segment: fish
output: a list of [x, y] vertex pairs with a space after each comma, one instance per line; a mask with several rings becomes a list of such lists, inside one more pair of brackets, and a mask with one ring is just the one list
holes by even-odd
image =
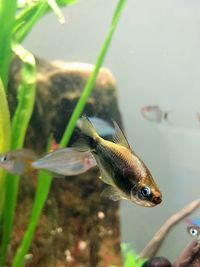
[[196, 225], [192, 225], [187, 227], [187, 231], [189, 234], [195, 241], [200, 242], [200, 226]]
[[[101, 137], [105, 137], [112, 136], [115, 132], [114, 128], [106, 121], [100, 118], [93, 116], [95, 117], [88, 117], [90, 121], [93, 125], [97, 132]], [[84, 120], [81, 118], [80, 117], [77, 121], [77, 122], [76, 126], [80, 129], [82, 128], [82, 124]]]
[[33, 151], [26, 149], [21, 149], [19, 150], [12, 151], [5, 153], [1, 153], [0, 156], [0, 167], [13, 174], [21, 175], [23, 174], [30, 173], [34, 172], [34, 169], [32, 167], [32, 163], [35, 159], [36, 161], [37, 156]]
[[186, 223], [194, 225], [200, 226], [200, 219], [198, 218], [187, 218], [185, 221]]
[[141, 113], [144, 118], [150, 121], [156, 122], [159, 123], [164, 120], [167, 120], [168, 118], [168, 112], [166, 111], [162, 111], [159, 106], [155, 105], [148, 105], [150, 106], [146, 106], [141, 109]]
[[95, 158], [100, 171], [100, 179], [105, 183], [109, 185], [102, 193], [102, 195], [108, 197], [114, 201], [117, 201], [123, 199], [127, 199], [137, 204], [147, 207], [152, 207], [162, 202], [162, 195], [149, 170], [145, 164], [131, 149], [125, 136], [115, 121], [113, 121], [115, 132], [112, 138], [113, 141], [106, 140], [99, 136], [91, 122], [87, 117], [82, 117], [82, 135], [79, 141], [74, 146], [80, 151], [90, 151]]
[[96, 166], [96, 161], [92, 154], [89, 152], [80, 152], [74, 149], [74, 148], [68, 147], [70, 148], [61, 148], [53, 151], [40, 158], [33, 162], [32, 163], [32, 167], [36, 169], [44, 169], [53, 172], [53, 173], [68, 176], [79, 175]]

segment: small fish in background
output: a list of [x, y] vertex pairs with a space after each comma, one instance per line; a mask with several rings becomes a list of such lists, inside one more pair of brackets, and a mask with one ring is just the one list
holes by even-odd
[[11, 173], [19, 175], [30, 173], [34, 172], [34, 169], [32, 167], [32, 163], [35, 159], [36, 161], [37, 156], [33, 151], [26, 149], [20, 149], [22, 150], [11, 151], [6, 153], [0, 154], [0, 168], [2, 168]]
[[188, 225], [189, 224], [200, 226], [200, 219], [198, 218], [189, 218], [185, 219], [185, 221]]
[[200, 113], [196, 113], [197, 119], [200, 124]]
[[101, 180], [110, 186], [103, 192], [103, 196], [107, 196], [114, 201], [122, 199], [128, 199], [140, 205], [148, 207], [158, 205], [162, 200], [162, 195], [152, 177], [151, 173], [143, 162], [131, 149], [124, 135], [116, 123], [114, 121], [114, 127], [115, 133], [113, 137], [113, 142], [101, 138], [96, 131], [93, 125], [87, 117], [83, 117], [81, 126], [82, 134], [82, 139], [76, 146], [79, 151], [90, 151], [95, 158], [101, 174]]
[[[106, 121], [100, 118], [94, 117], [88, 117], [88, 118], [96, 130], [98, 134], [102, 137], [113, 136], [115, 132], [115, 129]], [[82, 127], [84, 122], [83, 118], [79, 118], [77, 122], [77, 126], [80, 130]]]
[[61, 148], [63, 149], [58, 149], [52, 152], [45, 155], [44, 157], [40, 158], [32, 163], [32, 167], [36, 169], [44, 169], [50, 171], [54, 173], [63, 175], [70, 176], [81, 174], [85, 172], [96, 165], [96, 161], [95, 159], [90, 152], [86, 151], [87, 152], [80, 152], [73, 148]]
[[187, 227], [187, 231], [189, 234], [195, 241], [200, 242], [200, 226], [196, 225], [192, 225]]
[[167, 120], [168, 118], [168, 112], [161, 110], [159, 106], [155, 105], [148, 105], [150, 106], [146, 106], [141, 109], [141, 113], [144, 118], [150, 121], [156, 122], [159, 123], [163, 121], [163, 120]]

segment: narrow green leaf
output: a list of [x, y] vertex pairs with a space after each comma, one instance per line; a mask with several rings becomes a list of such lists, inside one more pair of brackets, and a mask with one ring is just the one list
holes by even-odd
[[[6, 97], [5, 92], [2, 81], [0, 78], [0, 153], [5, 152], [9, 150], [10, 140], [10, 117], [8, 105]], [[4, 200], [5, 186], [4, 188], [5, 180], [5, 171], [2, 169], [0, 169], [0, 217], [1, 219], [3, 204]]]
[[65, 19], [58, 5], [55, 0], [47, 0], [48, 3], [51, 8], [55, 14], [58, 18], [59, 21], [62, 25], [65, 21]]
[[65, 131], [60, 144], [61, 147], [65, 147], [66, 142], [67, 144], [73, 132], [76, 122], [83, 110], [86, 102], [92, 90], [94, 85], [100, 68], [103, 63], [106, 53], [110, 45], [112, 38], [114, 32], [118, 23], [120, 16], [124, 6], [125, 6], [126, 0], [120, 0], [115, 10], [111, 25], [108, 33], [101, 49], [97, 59], [96, 64], [92, 73], [87, 83], [79, 100], [73, 112], [68, 125]]
[[[23, 147], [24, 139], [26, 132], [32, 113], [34, 104], [35, 96], [36, 71], [35, 62], [34, 56], [27, 51], [20, 45], [14, 44], [13, 47], [14, 52], [18, 55], [23, 62], [23, 66], [21, 72], [21, 82], [18, 89], [18, 104], [12, 121], [12, 125], [11, 130], [12, 130], [11, 141], [11, 150], [19, 149]], [[3, 233], [1, 253], [0, 266], [3, 266], [5, 259], [13, 223], [14, 212], [16, 204], [19, 182], [19, 177], [11, 174], [6, 175], [6, 190], [4, 210], [3, 227]]]
[[24, 140], [27, 128], [32, 114], [35, 101], [36, 76], [36, 68], [34, 56], [20, 45], [14, 43], [13, 48], [16, 55], [22, 60], [24, 65], [21, 72], [21, 82], [18, 89], [18, 105], [12, 120], [12, 132], [11, 145], [11, 149], [17, 149], [23, 147]]
[[20, 267], [24, 266], [24, 257], [27, 252], [29, 249], [35, 229], [37, 225], [42, 210], [45, 202], [47, 198], [49, 191], [52, 179], [51, 175], [50, 175], [43, 171], [41, 171], [38, 178], [38, 186], [32, 211], [28, 227], [26, 231], [21, 244], [19, 248], [18, 249], [13, 262], [12, 267]]
[[15, 24], [13, 31], [14, 38], [17, 42], [21, 43], [30, 31], [34, 25], [45, 13], [48, 5], [46, 2], [47, 1], [39, 1], [41, 2], [37, 2], [28, 7], [17, 15], [16, 21]]
[[[50, 6], [47, 2], [47, 0], [42, 0], [32, 4], [19, 13], [17, 16], [13, 32], [16, 41], [18, 42], [22, 42], [27, 35], [31, 30], [35, 23], [43, 16], [52, 9], [51, 8]], [[57, 6], [62, 6], [69, 5], [73, 4], [77, 2], [77, 0], [61, 0], [57, 1]], [[58, 10], [60, 8], [56, 8], [57, 12], [60, 13], [62, 12], [58, 12]], [[52, 3], [52, 0], [48, 0], [51, 1]]]
[[137, 254], [132, 250], [130, 249], [128, 245], [123, 243], [122, 245], [121, 243], [121, 247], [123, 255], [124, 260], [123, 261], [123, 267], [142, 267], [143, 264], [145, 260], [140, 258], [138, 258]]
[[0, 3], [0, 76], [4, 85], [5, 89], [7, 88], [8, 73], [10, 61], [11, 61], [12, 54], [11, 47], [11, 37], [15, 19], [16, 7], [17, 5], [16, 0], [1, 0]]
[[[90, 94], [93, 88], [95, 81], [108, 49], [114, 32], [116, 28], [119, 19], [123, 8], [125, 4], [126, 0], [119, 0], [117, 7], [118, 12], [113, 13], [115, 14], [110, 28], [99, 54], [94, 70], [91, 75], [91, 76], [86, 85], [73, 113], [60, 144], [60, 147], [64, 147], [67, 145], [76, 123], [76, 121], [81, 114], [83, 109]], [[51, 183], [52, 177], [43, 172], [39, 176], [39, 182], [34, 203], [33, 209], [31, 215], [30, 222], [24, 236], [21, 244], [17, 251], [15, 258], [14, 257], [13, 267], [22, 267], [24, 264], [24, 257], [28, 251], [32, 240], [34, 231], [36, 227], [43, 207], [46, 200]], [[119, 4], [121, 7], [121, 9], [118, 8]]]
[[4, 88], [2, 81], [0, 77], [0, 151], [3, 152], [7, 151], [9, 149], [10, 137], [10, 117], [8, 104]]

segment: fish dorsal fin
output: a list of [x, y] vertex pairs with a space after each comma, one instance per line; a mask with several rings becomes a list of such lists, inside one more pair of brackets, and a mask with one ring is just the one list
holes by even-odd
[[120, 192], [119, 192], [114, 188], [112, 186], [108, 186], [106, 189], [105, 188], [101, 194], [102, 197], [107, 197], [114, 201], [118, 201], [122, 199], [124, 199], [120, 194]]
[[113, 140], [114, 142], [124, 146], [125, 147], [130, 149], [130, 146], [124, 134], [120, 128], [119, 128], [118, 124], [114, 121], [113, 122], [115, 130], [115, 135], [114, 133]]

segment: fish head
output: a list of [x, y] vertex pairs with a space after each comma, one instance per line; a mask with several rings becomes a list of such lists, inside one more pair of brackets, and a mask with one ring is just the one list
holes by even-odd
[[191, 225], [193, 226], [188, 226], [187, 229], [188, 232], [191, 237], [195, 240], [199, 242], [200, 242], [200, 227], [195, 225]]
[[0, 154], [0, 167], [6, 169], [6, 170], [10, 170], [11, 169], [14, 162], [14, 159], [7, 154]]
[[161, 203], [162, 201], [162, 195], [160, 191], [153, 180], [152, 176], [151, 179], [145, 179], [141, 180], [138, 184], [131, 189], [131, 200], [137, 204], [147, 207], [152, 207], [157, 205]]

